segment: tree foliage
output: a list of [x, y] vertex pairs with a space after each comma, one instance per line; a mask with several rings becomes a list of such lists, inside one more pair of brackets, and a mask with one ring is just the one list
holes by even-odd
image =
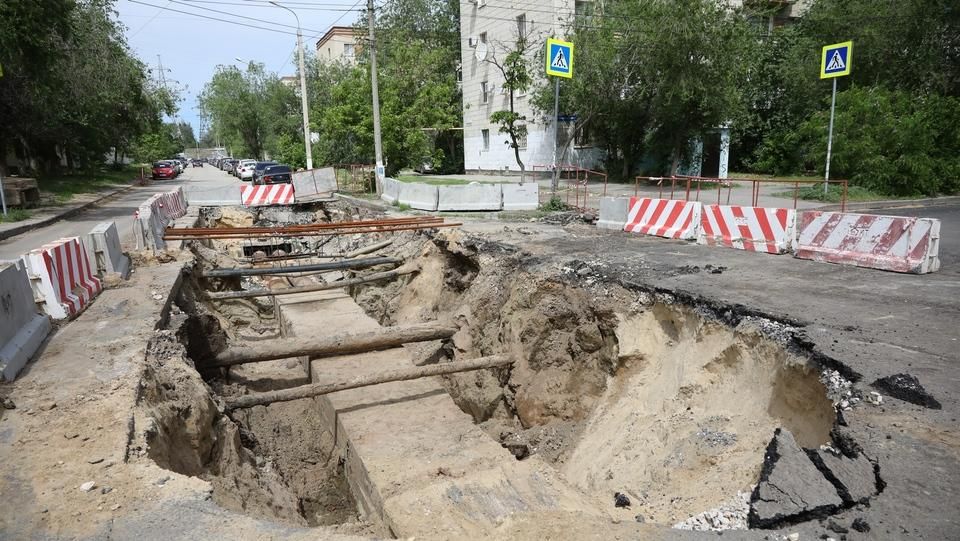
[[[608, 170], [619, 166], [621, 176], [629, 177], [644, 157], [654, 156], [660, 158], [655, 168], [675, 170], [688, 151], [690, 139], [737, 116], [742, 103], [741, 94], [756, 37], [752, 26], [720, 3], [709, 0], [678, 0], [670, 3], [657, 0], [626, 0], [607, 4], [599, 15], [571, 21], [572, 37], [576, 45], [577, 71], [574, 78], [561, 84], [561, 112], [578, 116], [578, 130], [588, 127], [606, 153]], [[553, 113], [552, 85], [544, 83], [537, 95], [536, 104], [541, 111]]]
[[[905, 195], [957, 190], [955, 113], [960, 92], [960, 8], [951, 0], [816, 0], [796, 25], [777, 29], [763, 40], [747, 86], [745, 114], [735, 122], [733, 155], [755, 171], [772, 173], [823, 172], [831, 89], [831, 82], [818, 79], [821, 46], [850, 40], [854, 41], [852, 75], [838, 79], [837, 111], [831, 177], [843, 177], [878, 192]], [[953, 119], [953, 127], [943, 121]]]
[[0, 168], [5, 170], [7, 153], [11, 151], [43, 172], [59, 169], [64, 160], [69, 168], [91, 167], [101, 163], [112, 147], [123, 153], [142, 134], [160, 128], [162, 115], [175, 111], [175, 96], [151, 83], [146, 67], [130, 53], [115, 17], [112, 0], [47, 0], [42, 2], [12, 0], [0, 3], [0, 60], [5, 75], [0, 78]]

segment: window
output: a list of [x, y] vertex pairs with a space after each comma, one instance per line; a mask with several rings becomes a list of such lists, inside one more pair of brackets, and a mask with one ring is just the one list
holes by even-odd
[[354, 56], [355, 44], [349, 43], [345, 43], [344, 46], [344, 56], [348, 57], [352, 57]]
[[486, 81], [481, 82], [481, 104], [485, 104], [489, 102], [489, 95], [490, 87], [487, 80]]
[[487, 34], [486, 32], [482, 32], [479, 36], [480, 42], [486, 44], [487, 42]]
[[484, 129], [481, 131], [482, 137], [482, 141], [483, 145], [482, 150], [485, 151], [489, 151], [490, 145], [490, 134], [488, 129]]
[[594, 11], [594, 4], [592, 0], [575, 0], [575, 18], [578, 23], [584, 23], [589, 22], [593, 15]]
[[593, 146], [590, 132], [589, 125], [583, 125], [579, 131], [575, 132], [574, 137], [574, 147], [579, 148], [589, 147]]
[[527, 133], [525, 132], [518, 135], [517, 140], [518, 149], [523, 150], [527, 150]]
[[521, 14], [516, 17], [517, 25], [518, 36], [522, 41], [526, 36], [526, 14]]

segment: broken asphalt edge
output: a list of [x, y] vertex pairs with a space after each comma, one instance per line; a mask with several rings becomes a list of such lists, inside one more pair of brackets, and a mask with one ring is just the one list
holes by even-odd
[[[6, 240], [74, 216], [109, 199], [139, 186], [132, 183], [130, 185], [110, 192], [92, 201], [68, 208], [45, 219], [11, 228], [0, 232], [0, 241]], [[136, 182], [137, 178], [131, 181]]]
[[[853, 202], [848, 202], [845, 208], [846, 212], [869, 210], [878, 210], [904, 208], [918, 208], [934, 207], [957, 204], [960, 200], [960, 196], [946, 196], [931, 198], [892, 200]], [[825, 211], [841, 211], [841, 205], [837, 204], [833, 204], [818, 207], [814, 210]]]

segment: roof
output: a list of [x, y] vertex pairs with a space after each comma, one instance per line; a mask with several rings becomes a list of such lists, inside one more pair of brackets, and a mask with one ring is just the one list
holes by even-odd
[[324, 44], [335, 36], [339, 35], [341, 36], [346, 35], [353, 36], [356, 31], [355, 27], [341, 26], [332, 26], [316, 43], [316, 47], [317, 49], [321, 48]]

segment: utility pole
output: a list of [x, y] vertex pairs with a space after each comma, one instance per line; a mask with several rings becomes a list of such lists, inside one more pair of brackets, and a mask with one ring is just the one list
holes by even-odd
[[299, 61], [299, 66], [301, 97], [302, 115], [306, 162], [306, 167], [308, 170], [313, 169], [312, 152], [312, 142], [309, 127], [309, 118], [304, 55], [301, 25], [296, 12], [289, 8], [271, 0], [269, 3], [281, 8], [285, 9], [293, 14], [297, 22], [297, 42]]
[[376, 48], [374, 32], [375, 20], [373, 0], [367, 0], [368, 19], [372, 94], [372, 105], [374, 129], [374, 136], [376, 171], [376, 186], [378, 195], [382, 193], [382, 182], [385, 175], [382, 152], [381, 128], [380, 123], [380, 110], [377, 73]]

